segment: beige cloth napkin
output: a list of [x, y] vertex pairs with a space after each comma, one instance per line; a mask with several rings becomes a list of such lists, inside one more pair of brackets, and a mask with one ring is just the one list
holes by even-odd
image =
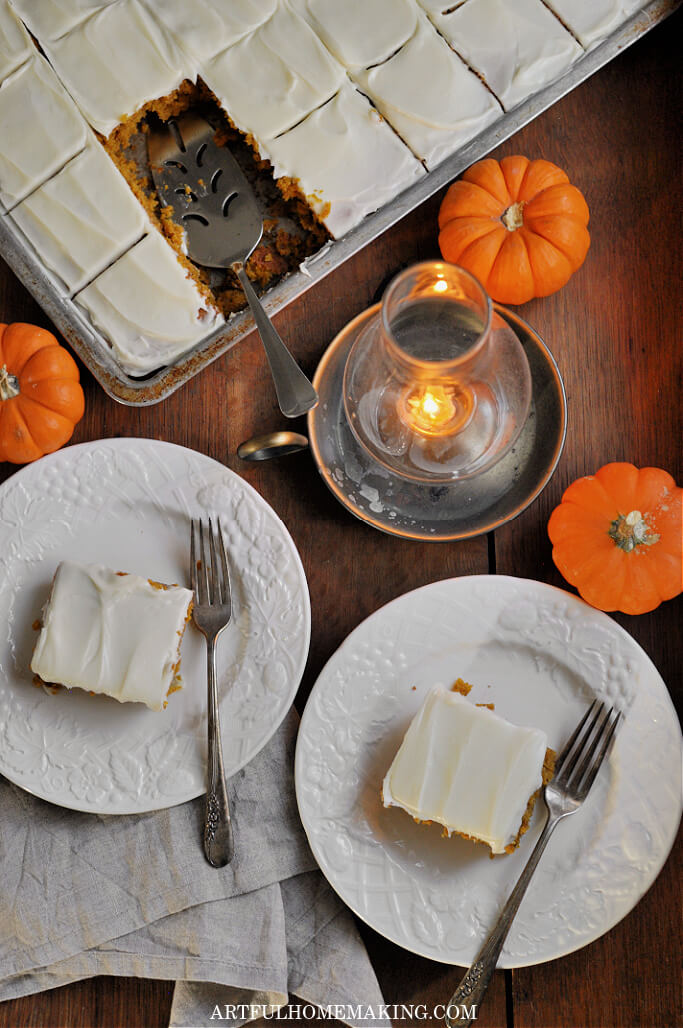
[[[316, 868], [297, 814], [293, 781], [293, 751], [298, 720], [294, 711], [261, 753], [229, 782], [235, 829], [235, 859], [221, 871], [208, 866], [201, 845], [204, 798], [162, 811], [134, 816], [101, 816], [70, 811], [34, 798], [0, 777], [0, 1001], [101, 974], [176, 980], [171, 1022], [172, 1028], [200, 1028], [205, 1025], [237, 1026], [258, 1017], [263, 1006], [281, 1007], [291, 994], [308, 1003], [348, 1007], [348, 1023], [357, 1023], [352, 1009], [381, 1006], [383, 996], [352, 918]], [[389, 1024], [381, 1016], [372, 1024]]]

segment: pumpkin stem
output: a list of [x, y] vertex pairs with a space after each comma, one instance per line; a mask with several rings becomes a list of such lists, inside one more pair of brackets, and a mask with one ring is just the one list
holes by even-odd
[[523, 213], [524, 201], [518, 201], [511, 204], [504, 212], [501, 217], [501, 220], [506, 229], [511, 232], [521, 228], [523, 224]]
[[634, 510], [625, 516], [620, 514], [611, 524], [608, 534], [621, 549], [628, 553], [640, 545], [650, 546], [658, 542], [660, 538], [659, 534], [651, 532], [640, 511]]
[[8, 371], [5, 364], [0, 369], [0, 401], [5, 401], [18, 396], [20, 392], [18, 379]]

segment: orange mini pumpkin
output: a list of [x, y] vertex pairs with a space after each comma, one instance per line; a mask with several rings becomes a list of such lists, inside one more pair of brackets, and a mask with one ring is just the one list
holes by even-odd
[[568, 487], [548, 523], [548, 532], [553, 545], [553, 560], [565, 579], [577, 588], [580, 594], [588, 603], [602, 610], [638, 614], [653, 610], [663, 601], [683, 592], [682, 521], [682, 491], [666, 471], [656, 468], [639, 469], [628, 463], [609, 463], [591, 476], [580, 478]]
[[75, 426], [84, 414], [84, 394], [79, 382], [79, 372], [75, 361], [50, 332], [29, 324], [15, 323], [8, 325], [0, 324], [0, 460], [19, 464], [28, 463], [63, 446], [71, 437]]
[[493, 299], [503, 304], [517, 304], [558, 291], [584, 262], [590, 243], [588, 230], [589, 212], [584, 197], [559, 167], [545, 160], [531, 160], [522, 156], [510, 156], [501, 160], [485, 159], [473, 165], [446, 192], [439, 211], [439, 246], [444, 259], [464, 267], [476, 276]]

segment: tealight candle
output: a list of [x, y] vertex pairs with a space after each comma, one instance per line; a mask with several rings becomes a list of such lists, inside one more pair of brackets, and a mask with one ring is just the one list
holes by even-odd
[[410, 388], [400, 401], [400, 415], [408, 426], [425, 435], [450, 435], [460, 430], [472, 414], [474, 406], [472, 394], [455, 386], [429, 385]]

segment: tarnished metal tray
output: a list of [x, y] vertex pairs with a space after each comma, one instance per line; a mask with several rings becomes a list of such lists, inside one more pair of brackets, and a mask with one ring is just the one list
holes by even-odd
[[[263, 299], [266, 310], [271, 316], [297, 298], [454, 178], [473, 162], [481, 158], [565, 95], [678, 8], [681, 0], [654, 0], [611, 35], [581, 56], [566, 74], [506, 114], [391, 202], [365, 220], [341, 240], [329, 243], [266, 293]], [[89, 322], [85, 314], [64, 292], [56, 280], [43, 266], [9, 217], [0, 216], [0, 253], [45, 311], [70, 345], [109, 395], [123, 404], [138, 406], [158, 403], [234, 345], [254, 328], [249, 311], [240, 312], [214, 333], [171, 364], [143, 378], [135, 378], [123, 371], [113, 358], [106, 340]]]

